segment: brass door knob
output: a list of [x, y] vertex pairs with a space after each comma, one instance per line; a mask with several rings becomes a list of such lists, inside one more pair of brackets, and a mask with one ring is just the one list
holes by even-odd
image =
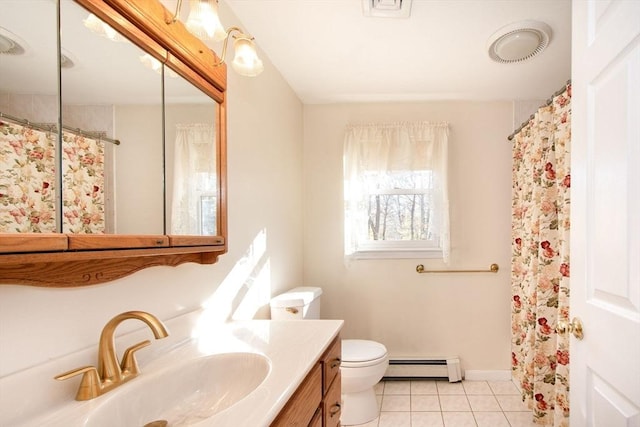
[[584, 336], [583, 329], [583, 325], [580, 319], [576, 317], [574, 317], [571, 322], [563, 321], [558, 321], [557, 324], [556, 331], [560, 334], [564, 334], [568, 332], [572, 333], [577, 340], [582, 340]]

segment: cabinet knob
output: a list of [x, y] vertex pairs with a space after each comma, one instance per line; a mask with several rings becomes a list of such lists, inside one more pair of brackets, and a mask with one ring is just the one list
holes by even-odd
[[330, 407], [329, 411], [330, 417], [334, 417], [336, 415], [340, 413], [341, 409], [341, 405], [338, 403], [337, 403]]
[[333, 369], [339, 367], [341, 363], [341, 359], [339, 358], [335, 358], [337, 359], [332, 360], [330, 364], [330, 367]]

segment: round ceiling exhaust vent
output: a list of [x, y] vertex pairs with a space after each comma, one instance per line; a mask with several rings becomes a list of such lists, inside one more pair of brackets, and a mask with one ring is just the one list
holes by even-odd
[[501, 28], [490, 37], [487, 44], [489, 56], [495, 61], [501, 63], [515, 63], [527, 60], [537, 55], [541, 52], [548, 46], [551, 35], [551, 29], [547, 24], [540, 22], [531, 20], [527, 20], [507, 25]]
[[20, 40], [20, 38], [8, 31], [1, 27], [0, 28], [0, 54], [13, 55], [20, 55], [25, 53], [25, 49], [23, 46], [24, 42]]

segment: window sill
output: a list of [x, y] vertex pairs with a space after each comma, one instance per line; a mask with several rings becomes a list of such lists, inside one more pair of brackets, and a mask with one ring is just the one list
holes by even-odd
[[371, 250], [367, 251], [357, 251], [347, 257], [355, 260], [368, 259], [438, 259], [442, 259], [443, 255], [441, 250]]

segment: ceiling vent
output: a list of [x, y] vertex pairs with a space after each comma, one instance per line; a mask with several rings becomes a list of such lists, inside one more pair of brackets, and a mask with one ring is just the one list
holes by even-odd
[[25, 53], [25, 49], [26, 43], [20, 39], [20, 38], [1, 27], [0, 28], [0, 54], [11, 55], [21, 55]]
[[527, 20], [507, 25], [503, 27], [494, 33], [489, 39], [487, 43], [487, 47], [490, 58], [499, 63], [515, 63], [525, 61], [539, 54], [548, 46], [552, 32], [551, 28], [547, 24], [540, 22], [531, 20]]
[[64, 69], [74, 68], [76, 62], [75, 58], [70, 52], [63, 48], [61, 53], [60, 56], [60, 67]]
[[402, 18], [407, 18], [410, 16], [411, 0], [362, 0], [363, 10], [364, 16], [371, 17]]

